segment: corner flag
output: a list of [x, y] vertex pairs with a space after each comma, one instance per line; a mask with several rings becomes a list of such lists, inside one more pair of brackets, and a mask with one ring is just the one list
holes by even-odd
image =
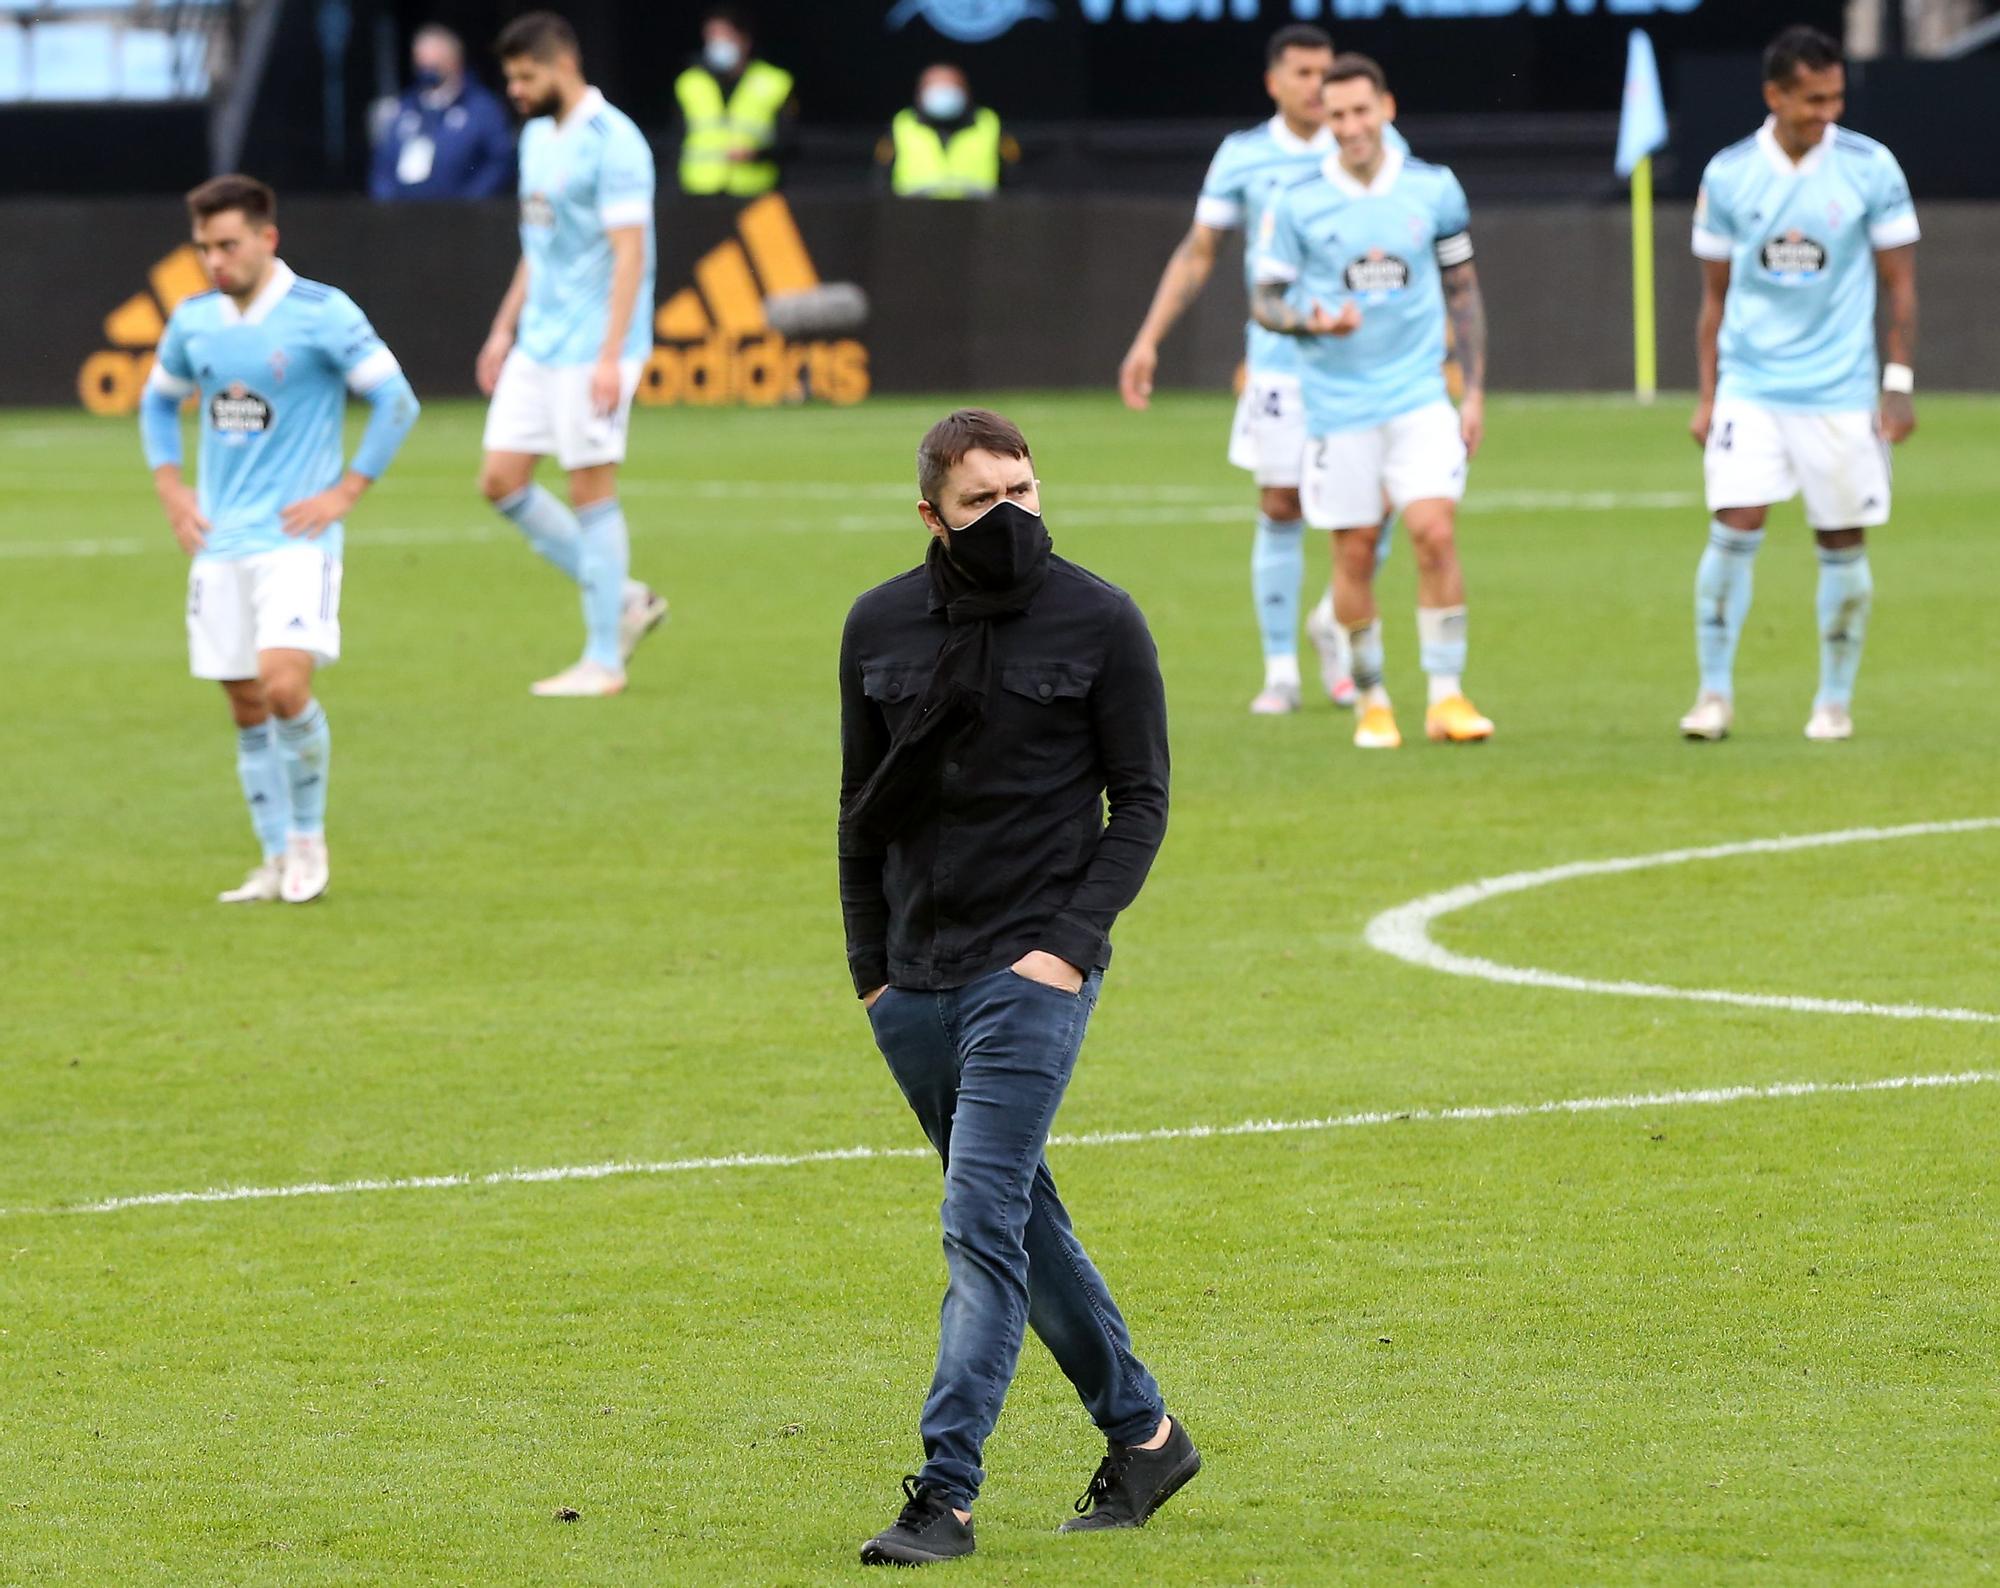
[[1668, 142], [1668, 127], [1655, 54], [1649, 36], [1640, 29], [1630, 34], [1615, 166], [1620, 178], [1630, 178], [1641, 162]]
[[1649, 36], [1641, 29], [1630, 33], [1615, 165], [1617, 174], [1631, 182], [1633, 256], [1635, 394], [1641, 403], [1651, 403], [1657, 388], [1657, 338], [1655, 320], [1653, 212], [1651, 154], [1668, 142], [1668, 127], [1655, 54]]

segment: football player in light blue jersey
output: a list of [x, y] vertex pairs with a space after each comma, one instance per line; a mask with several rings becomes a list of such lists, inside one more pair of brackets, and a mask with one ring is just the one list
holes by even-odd
[[[1873, 596], [1864, 531], [1888, 522], [1891, 493], [1888, 447], [1912, 433], [1918, 225], [1903, 172], [1885, 146], [1836, 125], [1844, 107], [1845, 67], [1838, 44], [1811, 28], [1782, 32], [1765, 53], [1763, 93], [1770, 116], [1755, 134], [1722, 151], [1707, 166], [1694, 222], [1693, 251], [1702, 262], [1704, 290], [1698, 325], [1700, 400], [1690, 429], [1704, 449], [1709, 538], [1696, 575], [1695, 626], [1700, 679], [1698, 698], [1679, 726], [1690, 740], [1721, 740], [1733, 727], [1733, 666], [1752, 593], [1752, 568], [1771, 504], [1802, 494], [1819, 559], [1820, 682], [1804, 733], [1812, 741], [1842, 741], [1852, 735], [1851, 701]], [[1887, 299], [1886, 368], [1876, 367], [1877, 279]]]
[[[615, 696], [626, 687], [626, 665], [637, 644], [666, 617], [666, 600], [629, 576], [629, 535], [617, 495], [617, 470], [625, 455], [630, 408], [652, 343], [654, 164], [643, 134], [584, 80], [576, 36], [565, 20], [536, 11], [510, 22], [497, 43], [511, 103], [528, 120], [519, 149], [521, 260], [476, 363], [479, 385], [492, 398], [483, 441], [482, 493], [526, 535], [533, 549], [580, 587], [586, 642], [580, 661], [531, 687], [536, 696]], [[533, 481], [537, 461], [550, 454], [569, 475], [569, 507]]]
[[[265, 184], [239, 174], [216, 177], [188, 194], [195, 247], [215, 288], [180, 302], [165, 329], [140, 405], [142, 446], [170, 527], [190, 562], [187, 628], [193, 676], [221, 682], [238, 729], [238, 771], [264, 858], [241, 886], [220, 894], [221, 902], [310, 901], [325, 891], [330, 874], [324, 826], [331, 743], [325, 714], [312, 692], [314, 670], [339, 658], [343, 518], [392, 460], [419, 413], [417, 401], [395, 358], [351, 299], [335, 288], [300, 278], [276, 255], [275, 196]], [[180, 407], [190, 395], [199, 401], [198, 493], [183, 481]], [[351, 465], [343, 466], [343, 419], [350, 390], [371, 404], [371, 418]]]
[[[1319, 27], [1294, 23], [1275, 32], [1268, 45], [1265, 88], [1277, 109], [1271, 120], [1227, 137], [1214, 156], [1197, 202], [1194, 223], [1171, 258], [1120, 371], [1120, 392], [1127, 406], [1140, 411], [1149, 405], [1162, 340], [1202, 290], [1212, 273], [1221, 239], [1232, 230], [1244, 232], [1246, 289], [1255, 283], [1250, 269], [1265, 211], [1282, 190], [1313, 172], [1333, 148], [1321, 88], [1334, 56], [1331, 38]], [[1251, 563], [1251, 587], [1265, 661], [1265, 685], [1250, 707], [1258, 715], [1279, 715], [1299, 709], [1301, 691], [1297, 644], [1305, 549], [1298, 491], [1306, 436], [1296, 348], [1292, 339], [1266, 331], [1252, 320], [1246, 327], [1246, 377], [1232, 426], [1229, 461], [1251, 472], [1260, 492]], [[1320, 656], [1323, 683], [1337, 704], [1351, 704], [1354, 697], [1345, 632], [1333, 620], [1330, 594], [1308, 618], [1306, 630]], [[1394, 148], [1408, 147], [1391, 126], [1383, 134]]]
[[[1462, 191], [1452, 172], [1387, 147], [1383, 134], [1396, 109], [1380, 66], [1363, 55], [1342, 55], [1331, 65], [1325, 87], [1328, 122], [1339, 150], [1270, 208], [1256, 252], [1253, 312], [1265, 328], [1298, 339], [1309, 440], [1300, 495], [1307, 523], [1336, 532], [1334, 610], [1350, 637], [1360, 712], [1354, 743], [1363, 748], [1394, 748], [1402, 742], [1382, 679], [1383, 647], [1373, 588], [1381, 506], [1385, 497], [1407, 524], [1418, 567], [1418, 631], [1429, 693], [1425, 732], [1435, 741], [1483, 741], [1494, 729], [1462, 692], [1467, 627], [1463, 578], [1455, 541], [1455, 509], [1482, 432], [1487, 330]], [[1443, 369], [1448, 315], [1464, 375], [1463, 403], [1453, 410]]]

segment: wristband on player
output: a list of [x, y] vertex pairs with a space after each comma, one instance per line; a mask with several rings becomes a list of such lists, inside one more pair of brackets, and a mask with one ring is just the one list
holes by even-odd
[[1890, 363], [1884, 367], [1882, 374], [1882, 389], [1886, 392], [1905, 394], [1911, 394], [1914, 390], [1914, 373], [1910, 366], [1898, 363]]

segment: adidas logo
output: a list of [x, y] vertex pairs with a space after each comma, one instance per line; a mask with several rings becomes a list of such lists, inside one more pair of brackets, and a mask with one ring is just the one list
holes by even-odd
[[78, 396], [87, 411], [101, 415], [128, 415], [135, 412], [153, 361], [155, 347], [174, 308], [187, 297], [208, 290], [209, 284], [194, 247], [184, 244], [157, 262], [148, 273], [148, 290], [138, 292], [114, 309], [103, 321], [104, 336], [113, 345], [88, 356], [78, 374]]
[[769, 405], [815, 398], [843, 405], [860, 401], [871, 389], [866, 347], [851, 338], [789, 342], [769, 326], [764, 309], [765, 298], [810, 289], [822, 284], [794, 217], [781, 194], [770, 194], [746, 205], [736, 216], [735, 234], [696, 261], [693, 284], [677, 291], [658, 308], [653, 322], [657, 342], [641, 380], [636, 400], [648, 404]]
[[[763, 310], [766, 297], [812, 289], [822, 284], [797, 223], [782, 195], [772, 193], [745, 206], [736, 216], [735, 235], [698, 259], [692, 284], [678, 289], [654, 314], [655, 346], [642, 377], [636, 400], [647, 404], [773, 405], [813, 398], [846, 406], [867, 397], [871, 385], [866, 347], [852, 337], [790, 341], [772, 329]], [[183, 300], [210, 287], [193, 246], [183, 244], [150, 268], [146, 287], [106, 315], [102, 328], [109, 345], [86, 358], [78, 373], [78, 398], [92, 414], [114, 416], [135, 414], [167, 318]]]

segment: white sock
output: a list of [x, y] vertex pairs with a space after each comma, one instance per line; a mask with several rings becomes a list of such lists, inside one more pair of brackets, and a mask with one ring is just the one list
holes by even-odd
[[1428, 678], [1428, 704], [1433, 706], [1462, 693], [1461, 680], [1458, 674], [1430, 674]]
[[1364, 710], [1376, 707], [1390, 708], [1391, 702], [1385, 687], [1379, 683], [1368, 687], [1360, 692], [1359, 703]]
[[1301, 673], [1298, 659], [1295, 654], [1265, 657], [1265, 689], [1285, 688], [1296, 691], [1301, 687]]

